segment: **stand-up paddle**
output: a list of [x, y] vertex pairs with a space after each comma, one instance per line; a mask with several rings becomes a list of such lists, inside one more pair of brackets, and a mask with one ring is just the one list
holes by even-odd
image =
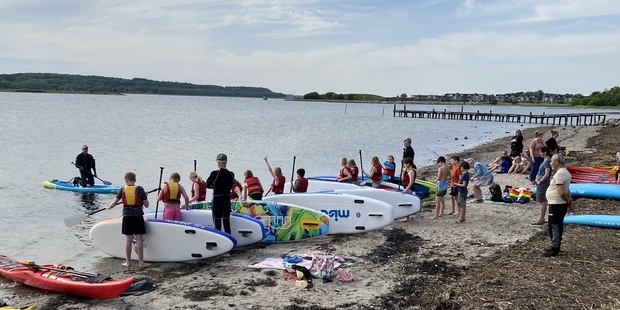
[[[158, 189], [157, 188], [158, 196], [161, 190], [161, 186], [163, 174], [164, 167], [160, 167], [160, 175]], [[155, 219], [157, 219], [158, 210], [159, 200], [157, 200], [156, 205], [155, 215]]]
[[359, 150], [360, 164], [360, 168], [362, 172], [361, 177], [361, 185], [364, 185], [365, 184], [364, 179], [363, 169], [362, 156], [362, 150]]
[[293, 192], [292, 191], [294, 181], [295, 169], [296, 156], [293, 157], [293, 162], [291, 176], [291, 186], [289, 190], [289, 193]]
[[[103, 180], [97, 176], [95, 176], [93, 177], [99, 180], [105, 185], [110, 186], [108, 185], [112, 185], [112, 183], [108, 181], [104, 180]], [[80, 170], [83, 170], [84, 168], [80, 166], [73, 162], [70, 163]]]
[[[78, 214], [70, 216], [66, 218], [64, 218], [64, 222], [67, 227], [72, 227], [77, 225], [84, 221], [87, 217], [103, 211], [107, 209], [106, 208], [103, 208], [96, 210], [86, 214]], [[147, 194], [152, 193], [160, 189], [157, 188], [147, 192]], [[122, 204], [122, 202], [120, 202], [116, 205]]]

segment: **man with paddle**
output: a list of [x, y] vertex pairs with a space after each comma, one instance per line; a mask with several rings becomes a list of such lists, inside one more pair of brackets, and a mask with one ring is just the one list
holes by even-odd
[[84, 187], [90, 186], [91, 188], [94, 184], [94, 178], [97, 178], [97, 176], [94, 157], [88, 153], [88, 146], [83, 144], [81, 153], [76, 156], [75, 166], [80, 170], [81, 184]]

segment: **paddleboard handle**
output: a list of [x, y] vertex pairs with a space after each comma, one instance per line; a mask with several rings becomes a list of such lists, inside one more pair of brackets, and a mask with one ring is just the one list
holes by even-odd
[[355, 198], [354, 203], [358, 203], [363, 204], [364, 202], [364, 200], [360, 199], [356, 199]]
[[196, 234], [196, 231], [194, 230], [188, 229], [184, 231], [186, 235], [187, 234]]
[[358, 230], [363, 230], [361, 231], [366, 230], [365, 227], [366, 226], [364, 226], [356, 226], [355, 229]]
[[212, 250], [217, 247], [217, 242], [206, 242], [206, 249], [208, 250]]

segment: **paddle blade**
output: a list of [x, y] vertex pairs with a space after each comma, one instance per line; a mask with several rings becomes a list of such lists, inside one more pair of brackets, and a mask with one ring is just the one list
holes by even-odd
[[72, 227], [77, 225], [84, 221], [85, 217], [86, 219], [87, 214], [77, 214], [66, 218], [64, 218], [64, 222], [67, 227]]
[[99, 177], [95, 177], [103, 183], [103, 184], [107, 186], [112, 185], [112, 183], [108, 181], [100, 179]]

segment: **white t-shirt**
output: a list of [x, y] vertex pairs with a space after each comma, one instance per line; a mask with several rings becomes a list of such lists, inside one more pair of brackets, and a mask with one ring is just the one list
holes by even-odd
[[548, 201], [548, 204], [565, 204], [569, 202], [561, 198], [558, 189], [559, 186], [564, 186], [567, 193], [570, 192], [570, 188], [569, 188], [571, 180], [571, 175], [565, 167], [562, 167], [556, 172], [551, 181], [546, 193], [546, 197]]

